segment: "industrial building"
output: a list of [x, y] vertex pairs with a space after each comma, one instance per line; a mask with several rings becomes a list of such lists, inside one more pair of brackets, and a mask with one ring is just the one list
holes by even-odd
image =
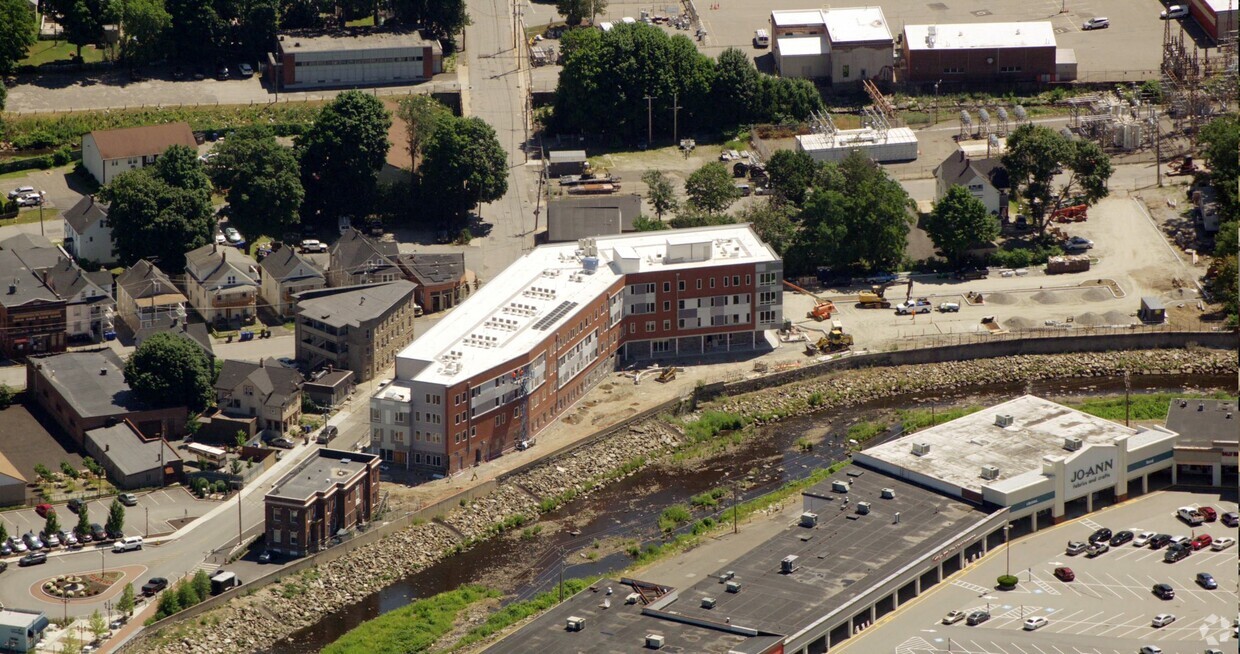
[[731, 225], [587, 239], [571, 244], [540, 246], [522, 257], [455, 309], [451, 320], [439, 321], [396, 356], [396, 380], [380, 389], [371, 400], [371, 450], [396, 464], [434, 474], [453, 474], [525, 443], [575, 404], [622, 361], [758, 351], [770, 347], [767, 333], [782, 322], [782, 260], [746, 225]]
[[0, 607], [0, 652], [26, 653], [36, 651], [40, 646], [44, 631], [51, 625], [44, 613], [40, 611]]
[[[902, 81], [915, 83], [1002, 82], [1054, 82], [1075, 79], [1075, 53], [1068, 49], [1059, 54], [1052, 22], [1025, 22], [923, 25], [905, 25], [903, 43]], [[1062, 74], [1057, 65], [1061, 58], [1064, 64]]]
[[830, 79], [833, 85], [854, 83], [869, 79], [892, 80], [894, 60], [893, 38], [880, 6], [801, 10], [773, 11], [770, 18], [773, 57], [777, 71], [783, 76], [812, 79]]
[[1139, 484], [1141, 494], [1148, 492], [1150, 475], [1172, 468], [1176, 434], [1162, 427], [1132, 429], [1037, 397], [1026, 395], [855, 454], [854, 463], [980, 505], [1009, 508], [1011, 521], [1029, 517], [1032, 529], [1064, 519], [1069, 503], [1083, 504], [1086, 512], [1093, 512], [1096, 501], [1107, 503], [1127, 499], [1132, 484]]
[[624, 231], [634, 231], [634, 222], [642, 213], [642, 198], [635, 194], [610, 194], [605, 195], [578, 197], [567, 197], [549, 200], [547, 207], [547, 240], [551, 243], [573, 241], [583, 238], [618, 235]]
[[1238, 28], [1237, 17], [1237, 9], [1240, 8], [1235, 0], [1191, 0], [1188, 4], [1190, 14], [1212, 40], [1218, 41], [1229, 34], [1234, 34]]
[[417, 31], [379, 31], [361, 30], [320, 34], [283, 34], [278, 37], [278, 52], [268, 54], [267, 73], [270, 83], [286, 89], [299, 89], [409, 84], [427, 80], [442, 71], [442, 47], [438, 41], [425, 38]]
[[832, 127], [809, 134], [795, 136], [796, 150], [808, 153], [817, 162], [839, 162], [855, 150], [880, 163], [912, 161], [918, 157], [918, 139], [911, 128], [879, 126], [845, 130], [837, 130]]
[[1237, 425], [1240, 420], [1240, 407], [1235, 400], [1221, 400], [1178, 398], [1171, 401], [1166, 422], [1167, 429], [1178, 434], [1174, 456], [1176, 465], [1172, 470], [1173, 482], [1197, 482], [1208, 481], [1211, 485], [1235, 488], [1238, 483], [1238, 453], [1240, 449], [1240, 429]]

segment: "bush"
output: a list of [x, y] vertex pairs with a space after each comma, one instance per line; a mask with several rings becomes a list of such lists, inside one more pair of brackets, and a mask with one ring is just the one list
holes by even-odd
[[683, 505], [678, 504], [667, 508], [660, 515], [658, 519], [658, 524], [661, 531], [666, 532], [670, 532], [680, 525], [689, 521], [691, 517], [689, 509]]
[[1010, 575], [1000, 575], [997, 579], [998, 585], [1002, 588], [1013, 588], [1018, 585], [1019, 580], [1016, 576]]
[[73, 153], [72, 148], [68, 145], [63, 145], [53, 153], [53, 164], [57, 166], [61, 166], [69, 163], [73, 158]]
[[713, 411], [704, 411], [698, 419], [685, 425], [684, 433], [694, 442], [699, 442], [713, 437], [724, 431], [738, 430], [746, 426], [746, 420], [742, 416], [727, 412]]
[[[472, 604], [485, 599], [499, 597], [499, 592], [479, 586], [465, 586], [460, 588], [417, 601], [363, 623], [323, 649], [324, 654], [398, 654], [428, 651], [432, 644], [452, 629], [460, 612]], [[503, 611], [509, 611], [518, 604], [512, 604]]]
[[719, 500], [727, 494], [727, 489], [723, 487], [718, 487], [708, 491], [691, 497], [690, 504], [696, 507], [709, 508], [715, 507], [719, 504]]

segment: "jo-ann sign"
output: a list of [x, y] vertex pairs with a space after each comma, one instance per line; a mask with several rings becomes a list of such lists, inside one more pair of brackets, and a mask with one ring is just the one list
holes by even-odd
[[1072, 490], [1091, 491], [1101, 486], [1115, 483], [1115, 464], [1114, 457], [1115, 447], [1092, 447], [1082, 451], [1078, 456], [1066, 462], [1068, 487]]

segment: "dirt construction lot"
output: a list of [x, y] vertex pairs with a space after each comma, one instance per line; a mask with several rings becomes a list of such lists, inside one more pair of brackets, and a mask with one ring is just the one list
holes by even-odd
[[[1173, 516], [1177, 506], [1210, 505], [1220, 512], [1236, 510], [1234, 500], [1221, 500], [1217, 493], [1159, 492], [1014, 541], [1009, 554], [1000, 548], [975, 566], [898, 610], [891, 619], [880, 622], [849, 641], [837, 651], [853, 654], [864, 652], [998, 654], [1132, 654], [1145, 645], [1159, 646], [1165, 654], [1200, 654], [1208, 646], [1236, 652], [1231, 620], [1236, 617], [1237, 579], [1235, 546], [1218, 552], [1205, 548], [1176, 563], [1163, 563], [1163, 551], [1123, 544], [1096, 558], [1064, 555], [1068, 540], [1085, 541], [1098, 527], [1189, 536], [1190, 528]], [[977, 626], [939, 623], [948, 610], [971, 611], [989, 608], [991, 619]], [[1010, 553], [1010, 572], [1021, 580], [1015, 591], [996, 591], [995, 578], [1007, 571]], [[1236, 537], [1236, 531], [1216, 522], [1198, 527], [1194, 533]], [[1161, 600], [1151, 593], [1155, 583], [1169, 583], [1176, 593], [1173, 600]], [[1198, 572], [1211, 572], [1219, 587], [1210, 591], [1194, 583]], [[1046, 624], [1035, 631], [1023, 631], [1024, 620], [1036, 616], [1046, 618]], [[1055, 567], [1071, 567], [1076, 580], [1064, 583], [1054, 576]], [[1150, 625], [1155, 614], [1174, 614], [1175, 621], [1159, 629]]]

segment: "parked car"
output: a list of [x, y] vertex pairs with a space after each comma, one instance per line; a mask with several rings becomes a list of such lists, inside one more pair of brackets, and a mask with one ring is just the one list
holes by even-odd
[[271, 445], [284, 449], [291, 449], [296, 446], [294, 442], [286, 437], [279, 437], [271, 440]]
[[1074, 556], [1082, 553], [1086, 551], [1087, 547], [1086, 543], [1078, 541], [1069, 541], [1066, 550], [1066, 554], [1070, 556]]
[[44, 533], [40, 537], [48, 548], [56, 548], [60, 546], [61, 542], [59, 536], [55, 533]]
[[62, 530], [59, 535], [62, 542], [66, 547], [72, 547], [79, 544], [78, 538], [69, 530]]
[[879, 272], [865, 278], [864, 282], [871, 284], [882, 284], [892, 282], [898, 278], [897, 274], [889, 272]]
[[1171, 538], [1168, 545], [1173, 546], [1186, 545], [1190, 544], [1190, 538], [1186, 536], [1181, 535], [1171, 536]]
[[1175, 621], [1176, 617], [1171, 614], [1157, 614], [1152, 621], [1151, 626], [1155, 628], [1160, 628], [1168, 625]]
[[1196, 576], [1195, 580], [1197, 584], [1206, 589], [1211, 590], [1217, 589], [1218, 585], [1214, 577], [1209, 572], [1199, 572]]
[[40, 205], [43, 201], [41, 195], [34, 193], [19, 197], [17, 201], [18, 206], [25, 207], [31, 207]]
[[1164, 562], [1173, 563], [1182, 560], [1191, 554], [1192, 550], [1190, 547], [1181, 545], [1173, 545], [1168, 548], [1164, 554]]
[[254, 72], [253, 68], [247, 63], [242, 62], [237, 65], [237, 69], [239, 74], [241, 78], [247, 79], [253, 76]]
[[97, 542], [101, 542], [108, 539], [107, 533], [102, 526], [97, 523], [92, 523], [90, 526], [91, 533], [90, 534], [93, 540]]
[[1210, 546], [1213, 540], [1209, 534], [1200, 534], [1190, 542], [1190, 545], [1194, 551], [1200, 550]]
[[1110, 28], [1109, 19], [1105, 17], [1096, 17], [1086, 20], [1082, 25], [1082, 30], [1086, 31], [1093, 30]]
[[1147, 545], [1152, 538], [1156, 535], [1154, 532], [1143, 531], [1136, 534], [1131, 544], [1136, 547], [1143, 547]]
[[1105, 540], [1100, 540], [1092, 544], [1087, 548], [1086, 555], [1087, 557], [1092, 558], [1107, 552], [1110, 548], [1109, 542]]
[[49, 512], [54, 512], [52, 505], [45, 503], [41, 503], [36, 506], [35, 509], [36, 512], [39, 517], [46, 518]]
[[1113, 534], [1110, 529], [1104, 527], [1100, 528], [1091, 535], [1088, 540], [1091, 544], [1101, 541], [1108, 541], [1112, 538]]
[[1170, 20], [1182, 18], [1189, 15], [1189, 7], [1186, 5], [1172, 5], [1160, 13], [1160, 19], [1165, 20]]
[[168, 587], [168, 579], [161, 577], [155, 577], [149, 579], [141, 588], [142, 594], [149, 597]]
[[1196, 526], [1202, 524], [1204, 521], [1204, 516], [1193, 507], [1180, 507], [1177, 511], [1176, 516], [1190, 526]]
[[110, 529], [105, 527], [105, 533], [106, 537], [110, 540], [117, 540], [125, 538], [123, 531], [119, 530]]
[[1211, 549], [1214, 551], [1221, 551], [1230, 547], [1235, 544], [1236, 540], [1231, 537], [1220, 537], [1222, 538], [1215, 539], [1211, 545]]
[[10, 537], [7, 542], [12, 553], [24, 553], [28, 551], [28, 547], [22, 539], [14, 537]]
[[966, 618], [966, 612], [959, 610], [952, 610], [941, 620], [942, 624], [947, 625], [955, 624]]
[[285, 367], [292, 369], [297, 369], [298, 367], [297, 361], [295, 359], [288, 357], [279, 357], [276, 361]]
[[223, 231], [227, 240], [230, 244], [238, 246], [244, 244], [244, 240], [241, 234], [233, 227], [226, 227]]
[[8, 193], [8, 198], [12, 201], [36, 191], [32, 186], [22, 186], [13, 190]]
[[316, 440], [317, 444], [326, 444], [331, 442], [339, 433], [338, 427], [334, 425], [328, 425], [321, 430]]
[[1168, 534], [1158, 534], [1149, 540], [1149, 545], [1151, 549], [1157, 550], [1169, 544], [1172, 538], [1172, 536]]
[[966, 619], [966, 625], [973, 626], [979, 625], [990, 619], [991, 615], [988, 611], [979, 609], [969, 613]]
[[23, 536], [23, 540], [31, 551], [36, 551], [44, 548], [44, 543], [37, 535], [32, 532], [28, 532]]
[[959, 312], [960, 308], [959, 303], [953, 302], [944, 302], [939, 304], [938, 310], [942, 313]]
[[18, 563], [19, 567], [23, 567], [42, 564], [47, 562], [47, 553], [35, 552], [26, 555], [21, 558]]
[[327, 252], [328, 248], [326, 244], [316, 239], [306, 239], [301, 241], [300, 246], [303, 253], [307, 253], [311, 252], [318, 253]]
[[1023, 630], [1028, 631], [1034, 631], [1048, 624], [1047, 618], [1040, 616], [1034, 616], [1025, 620], [1023, 626]]
[[1165, 600], [1169, 600], [1175, 597], [1174, 589], [1168, 584], [1164, 583], [1158, 583], [1153, 585], [1152, 590], [1153, 594], [1154, 594], [1161, 599]]
[[258, 556], [258, 563], [267, 563], [271, 562], [274, 553], [270, 550], [265, 550]]
[[1068, 250], [1084, 250], [1094, 248], [1094, 243], [1092, 240], [1078, 236], [1074, 236], [1066, 240], [1063, 247]]
[[136, 550], [141, 550], [143, 545], [143, 538], [139, 536], [125, 537], [116, 541], [113, 547], [113, 553], [121, 553]]
[[896, 306], [896, 311], [897, 315], [905, 315], [917, 313], [919, 314], [930, 313], [932, 308], [931, 302], [926, 298], [919, 298], [903, 302]]
[[1139, 651], [1139, 654], [1163, 654], [1163, 650], [1159, 647], [1155, 645], [1143, 645]]
[[3, 539], [5, 540], [0, 540], [0, 556], [11, 556], [14, 552], [11, 542], [7, 539]]
[[75, 498], [68, 501], [67, 506], [68, 510], [76, 514], [77, 514], [85, 503], [80, 499]]
[[1075, 575], [1073, 569], [1066, 567], [1058, 567], [1054, 569], [1054, 576], [1060, 580], [1066, 582], [1070, 582], [1075, 580]]
[[1220, 518], [1221, 522], [1228, 527], [1235, 527], [1240, 526], [1240, 513], [1234, 512], [1225, 512]]
[[1133, 532], [1128, 530], [1124, 530], [1117, 532], [1111, 539], [1109, 544], [1113, 547], [1117, 547], [1133, 540], [1134, 536]]
[[227, 66], [223, 64], [217, 66], [215, 75], [216, 79], [221, 81], [228, 80], [230, 76], [230, 72]]
[[1206, 506], [1197, 507], [1197, 511], [1202, 515], [1205, 522], [1213, 522], [1217, 520], [1218, 516], [1217, 512], [1212, 507]]
[[0, 573], [2, 573], [6, 571], [8, 566], [8, 562], [0, 561]]
[[131, 493], [124, 493], [118, 496], [118, 501], [123, 505], [132, 507], [137, 505], [138, 501], [137, 496]]

